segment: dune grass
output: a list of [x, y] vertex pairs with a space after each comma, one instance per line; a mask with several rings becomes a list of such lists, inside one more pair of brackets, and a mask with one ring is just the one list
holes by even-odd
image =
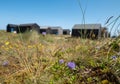
[[47, 35], [45, 36], [39, 35], [35, 32], [29, 33], [19, 34], [7, 33], [2, 31], [0, 33], [2, 37], [0, 37], [0, 83], [3, 84], [119, 84], [120, 76], [120, 54], [119, 50], [120, 42], [119, 38], [115, 39], [109, 39], [111, 38], [95, 40], [76, 38], [71, 38], [63, 36]]

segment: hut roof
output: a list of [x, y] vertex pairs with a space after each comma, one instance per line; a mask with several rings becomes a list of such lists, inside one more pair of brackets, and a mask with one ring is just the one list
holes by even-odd
[[21, 24], [18, 26], [31, 26], [35, 25], [40, 26], [35, 23], [28, 23], [26, 24]]
[[17, 27], [19, 25], [13, 24], [8, 24], [9, 27]]
[[40, 29], [49, 29], [47, 28], [54, 29], [63, 29], [59, 26], [41, 26]]
[[73, 29], [100, 29], [101, 28], [101, 24], [75, 24], [73, 27]]
[[69, 31], [70, 33], [70, 29], [63, 29], [63, 31]]
[[40, 26], [40, 29], [48, 29], [50, 27], [48, 26]]
[[54, 29], [62, 29], [62, 27], [58, 26], [52, 26], [49, 28]]

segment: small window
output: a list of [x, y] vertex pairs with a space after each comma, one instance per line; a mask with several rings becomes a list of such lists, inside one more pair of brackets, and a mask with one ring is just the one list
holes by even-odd
[[14, 32], [14, 28], [11, 28], [11, 32]]

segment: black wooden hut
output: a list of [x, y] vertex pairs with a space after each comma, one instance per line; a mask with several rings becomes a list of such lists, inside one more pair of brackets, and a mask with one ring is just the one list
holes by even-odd
[[38, 32], [39, 33], [40, 28], [38, 24], [34, 23], [30, 23], [32, 24], [20, 24], [19, 26], [21, 34], [22, 33], [26, 32], [27, 31], [33, 31], [34, 30]]
[[15, 31], [17, 33], [23, 33], [29, 31], [33, 31], [34, 30], [38, 32], [39, 34], [40, 29], [39, 25], [35, 23], [32, 23], [28, 24], [19, 24], [21, 25], [9, 24], [7, 26], [7, 32], [14, 32]]
[[63, 33], [63, 29], [59, 26], [44, 26], [42, 27], [41, 25], [40, 29], [40, 33], [46, 32], [44, 33], [49, 34], [62, 35]]
[[70, 29], [63, 29], [63, 35], [70, 35], [70, 31], [71, 33]]
[[75, 37], [79, 37], [92, 38], [97, 38], [101, 37], [101, 24], [75, 24], [72, 29], [72, 36]]
[[7, 27], [6, 31], [8, 32], [12, 32], [16, 31], [17, 33], [18, 29], [18, 25], [12, 24], [8, 24]]

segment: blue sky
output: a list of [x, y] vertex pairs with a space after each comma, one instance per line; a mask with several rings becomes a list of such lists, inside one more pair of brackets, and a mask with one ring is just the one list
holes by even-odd
[[[67, 28], [71, 29], [72, 28], [74, 24], [78, 24], [82, 22], [82, 16], [83, 18], [81, 11], [80, 6], [79, 8], [78, 0], [0, 0], [0, 29], [5, 29], [7, 24], [9, 23], [13, 24], [30, 23], [37, 23], [41, 26], [60, 26], [66, 29]], [[83, 10], [86, 8], [85, 21], [87, 23], [101, 23], [103, 26], [107, 18], [108, 18], [111, 16], [112, 16], [116, 17], [120, 15], [120, 0], [80, 0]]]

